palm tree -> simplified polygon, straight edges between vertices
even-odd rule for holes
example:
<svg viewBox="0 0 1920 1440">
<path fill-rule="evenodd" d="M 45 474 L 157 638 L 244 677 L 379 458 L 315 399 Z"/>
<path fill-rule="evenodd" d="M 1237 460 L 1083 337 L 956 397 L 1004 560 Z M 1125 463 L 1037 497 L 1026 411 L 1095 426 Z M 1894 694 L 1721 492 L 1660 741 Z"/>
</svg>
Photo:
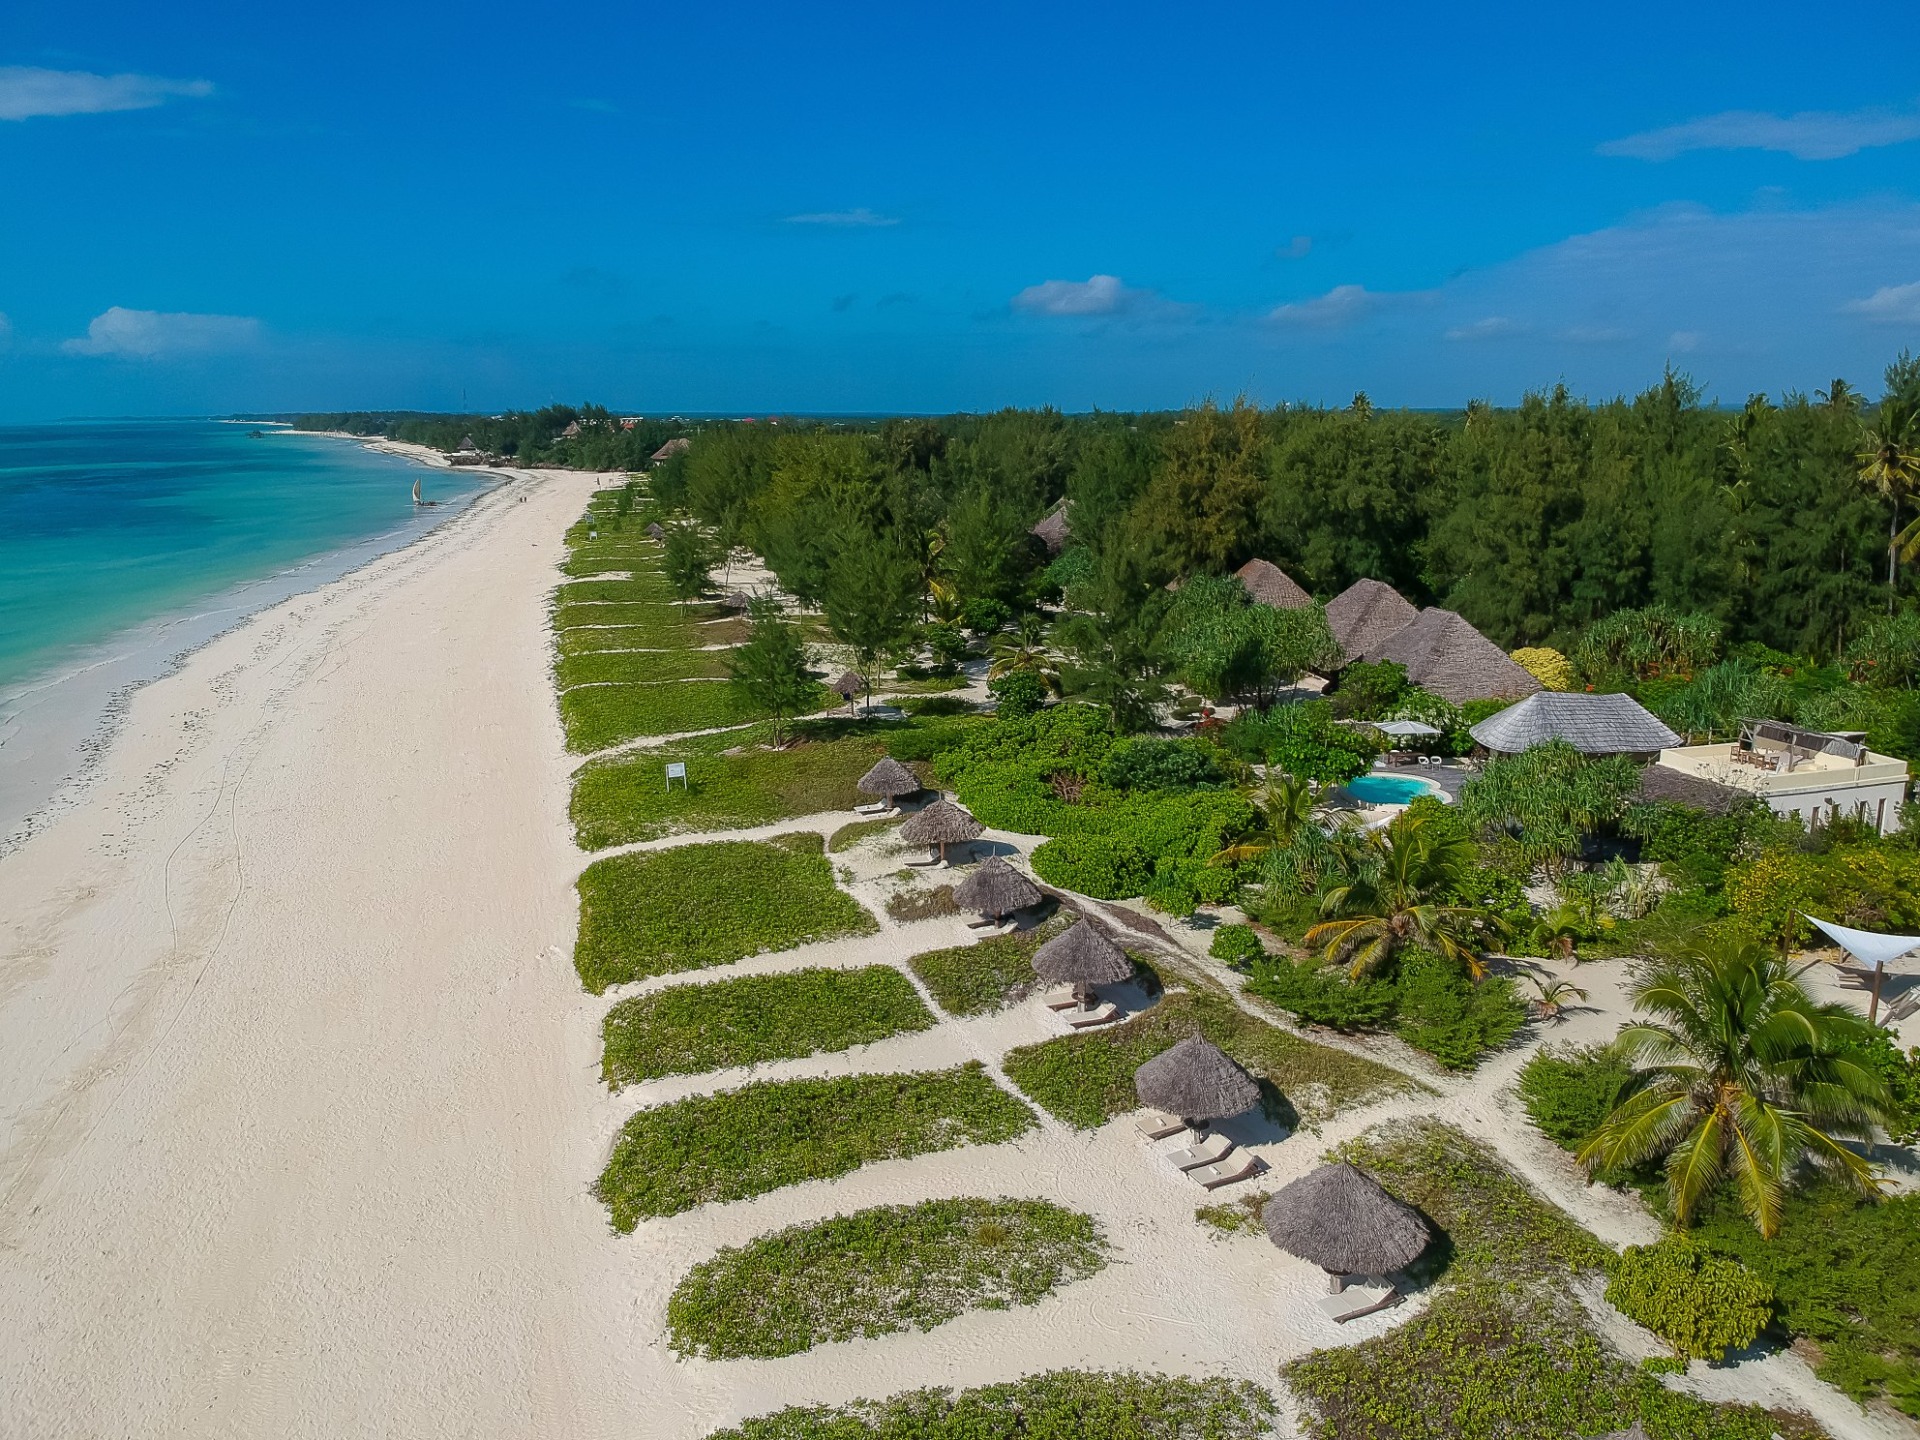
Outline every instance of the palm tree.
<svg viewBox="0 0 1920 1440">
<path fill-rule="evenodd" d="M 1045 622 L 1036 614 L 1026 614 L 1021 617 L 1014 631 L 997 635 L 991 645 L 992 661 L 989 670 L 989 678 L 996 679 L 1016 671 L 1029 671 L 1039 676 L 1051 692 L 1059 694 L 1060 682 L 1047 646 Z"/>
<path fill-rule="evenodd" d="M 1588 998 L 1588 992 L 1570 981 L 1546 976 L 1530 974 L 1526 978 L 1534 987 L 1537 995 L 1534 1006 L 1539 1016 L 1557 1023 L 1564 1019 L 1564 1012 L 1575 1001 L 1585 1002 Z"/>
<path fill-rule="evenodd" d="M 1835 378 L 1829 387 L 1815 392 L 1816 400 L 1825 408 L 1836 413 L 1851 415 L 1858 413 L 1861 405 L 1861 395 L 1843 378 Z"/>
<path fill-rule="evenodd" d="M 1861 479 L 1891 504 L 1888 577 L 1890 612 L 1894 602 L 1898 559 L 1903 554 L 1910 560 L 1920 549 L 1920 518 L 1902 530 L 1899 521 L 1902 506 L 1920 485 L 1920 415 L 1911 396 L 1889 395 L 1880 405 L 1875 425 L 1864 434 L 1864 447 L 1857 457 Z"/>
<path fill-rule="evenodd" d="M 1284 772 L 1271 778 L 1263 789 L 1249 796 L 1254 806 L 1256 819 L 1254 828 L 1210 858 L 1209 865 L 1223 865 L 1261 858 L 1275 850 L 1287 846 L 1310 822 L 1317 798 L 1309 781 Z"/>
<path fill-rule="evenodd" d="M 1347 963 L 1354 979 L 1381 970 L 1399 949 L 1409 945 L 1423 945 L 1463 964 L 1476 979 L 1486 974 L 1475 931 L 1489 928 L 1494 919 L 1476 907 L 1445 903 L 1443 898 L 1473 862 L 1474 842 L 1462 835 L 1441 835 L 1424 816 L 1404 811 L 1388 824 L 1366 836 L 1366 863 L 1352 879 L 1327 891 L 1321 906 L 1324 919 L 1303 937 L 1310 947 L 1323 947 L 1327 960 Z"/>
<path fill-rule="evenodd" d="M 1537 917 L 1529 937 L 1533 944 L 1561 960 L 1578 964 L 1577 945 L 1589 932 L 1579 905 L 1564 901 Z"/>
<path fill-rule="evenodd" d="M 1632 993 L 1635 1007 L 1658 1018 L 1628 1025 L 1615 1043 L 1638 1067 L 1619 1104 L 1582 1146 L 1577 1158 L 1590 1172 L 1618 1168 L 1664 1155 L 1668 1197 L 1676 1223 L 1685 1228 L 1701 1202 L 1730 1171 L 1743 1208 L 1765 1238 L 1779 1233 L 1784 1184 L 1801 1162 L 1811 1163 L 1871 1198 L 1881 1193 L 1869 1162 L 1840 1143 L 1842 1138 L 1869 1139 L 1874 1122 L 1886 1122 L 1892 1101 L 1883 1080 L 1848 1050 L 1871 1034 L 1865 1022 L 1844 1004 L 1815 1002 L 1800 981 L 1812 964 L 1793 967 L 1776 951 L 1757 941 L 1723 937 L 1653 968 Z"/>
</svg>

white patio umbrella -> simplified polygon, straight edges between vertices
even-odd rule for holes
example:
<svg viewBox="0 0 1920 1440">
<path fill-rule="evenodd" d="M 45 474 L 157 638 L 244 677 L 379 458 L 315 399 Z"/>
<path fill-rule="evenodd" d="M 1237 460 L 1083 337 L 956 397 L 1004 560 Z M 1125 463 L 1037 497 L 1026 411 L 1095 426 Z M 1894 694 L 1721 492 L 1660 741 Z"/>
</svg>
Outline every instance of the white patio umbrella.
<svg viewBox="0 0 1920 1440">
<path fill-rule="evenodd" d="M 1373 728 L 1386 735 L 1409 737 L 1413 736 L 1432 737 L 1440 735 L 1443 731 L 1431 725 L 1414 720 L 1391 720 L 1382 722 L 1373 722 Z"/>
<path fill-rule="evenodd" d="M 1920 936 L 1876 934 L 1828 922 L 1808 914 L 1804 917 L 1826 934 L 1838 945 L 1864 963 L 1873 966 L 1872 996 L 1869 1013 L 1869 1023 L 1875 1024 L 1886 964 L 1920 948 Z"/>
</svg>

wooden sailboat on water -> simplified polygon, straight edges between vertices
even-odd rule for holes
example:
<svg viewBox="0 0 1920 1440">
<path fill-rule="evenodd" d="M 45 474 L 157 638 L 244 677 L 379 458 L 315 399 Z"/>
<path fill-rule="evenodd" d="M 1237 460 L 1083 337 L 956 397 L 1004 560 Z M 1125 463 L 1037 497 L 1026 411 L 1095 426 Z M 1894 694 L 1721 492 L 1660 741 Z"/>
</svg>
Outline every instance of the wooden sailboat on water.
<svg viewBox="0 0 1920 1440">
<path fill-rule="evenodd" d="M 412 502 L 417 507 L 431 507 L 439 504 L 438 500 L 426 500 L 422 498 L 422 480 L 416 476 L 412 491 Z"/>
</svg>

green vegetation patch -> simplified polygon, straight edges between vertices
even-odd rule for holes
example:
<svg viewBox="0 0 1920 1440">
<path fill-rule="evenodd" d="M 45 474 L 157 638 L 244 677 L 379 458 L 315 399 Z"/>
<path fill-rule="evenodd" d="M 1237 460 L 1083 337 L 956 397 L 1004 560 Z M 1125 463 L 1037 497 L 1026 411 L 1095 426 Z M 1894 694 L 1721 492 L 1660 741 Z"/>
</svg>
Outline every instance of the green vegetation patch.
<svg viewBox="0 0 1920 1440">
<path fill-rule="evenodd" d="M 556 685 L 563 690 L 589 684 L 661 682 L 690 679 L 726 678 L 726 651 L 660 649 L 602 651 L 561 657 L 555 668 Z"/>
<path fill-rule="evenodd" d="M 629 1233 L 642 1219 L 676 1214 L 704 1204 L 739 1200 L 803 1181 L 836 1178 L 868 1164 L 976 1144 L 1000 1143 L 1018 1137 L 1038 1123 L 1030 1109 L 994 1084 L 978 1061 L 946 1071 L 752 1083 L 740 1089 L 695 1097 L 638 1113 L 624 1125 L 596 1188 L 617 1230 Z"/>
<path fill-rule="evenodd" d="M 852 898 L 835 887 L 832 869 L 815 836 L 811 855 L 780 844 L 740 841 L 719 842 L 617 856 L 590 865 L 578 880 L 581 908 L 574 963 L 586 987 L 597 995 L 611 985 L 657 975 L 729 963 L 760 952 L 790 949 L 808 942 L 874 932 L 878 922 Z"/>
<path fill-rule="evenodd" d="M 880 1401 L 857 1401 L 841 1407 L 795 1407 L 744 1422 L 739 1427 L 713 1433 L 707 1440 L 1259 1440 L 1268 1435 L 1277 1408 L 1271 1394 L 1247 1382 L 1191 1379 L 1125 1372 L 1053 1371 L 1008 1383 L 957 1392 L 935 1389 L 910 1392 Z"/>
<path fill-rule="evenodd" d="M 590 622 L 584 626 L 558 630 L 556 637 L 556 651 L 562 658 L 603 652 L 641 649 L 670 650 L 684 648 L 685 627 L 647 624 L 599 624 Z"/>
<path fill-rule="evenodd" d="M 712 753 L 676 742 L 661 749 L 590 763 L 577 772 L 570 810 L 578 845 L 589 850 L 654 838 L 670 833 L 758 826 L 791 817 L 848 809 L 865 800 L 854 784 L 885 752 L 873 739 L 858 737 L 841 740 L 803 743 L 787 750 L 747 749 L 741 754 Z M 687 764 L 688 785 L 665 788 L 665 765 L 672 760 Z M 742 737 L 732 736 L 728 744 L 739 744 Z"/>
<path fill-rule="evenodd" d="M 1266 1204 L 1272 1197 L 1272 1191 L 1260 1191 L 1243 1195 L 1231 1201 L 1195 1208 L 1195 1219 L 1223 1235 L 1231 1236 L 1242 1235 L 1266 1237 L 1262 1213 Z"/>
<path fill-rule="evenodd" d="M 612 603 L 557 603 L 551 611 L 553 629 L 563 634 L 577 627 L 607 627 L 638 628 L 663 637 L 674 637 L 659 643 L 686 644 L 716 643 L 690 638 L 698 631 L 707 627 L 695 627 L 680 607 L 662 602 L 645 601 Z"/>
<path fill-rule="evenodd" d="M 677 682 L 605 685 L 567 691 L 560 698 L 560 710 L 569 749 L 576 753 L 592 753 L 633 739 L 738 725 L 764 718 L 764 714 L 727 682 L 718 679 Z M 816 700 L 828 697 L 824 687 L 816 687 Z"/>
<path fill-rule="evenodd" d="M 999 1010 L 1030 993 L 1039 982 L 1030 963 L 1039 946 L 1067 928 L 1071 918 L 1057 916 L 1032 930 L 985 938 L 973 944 L 932 951 L 913 956 L 907 963 L 945 1011 L 955 1015 L 970 1016 Z"/>
<path fill-rule="evenodd" d="M 614 1088 L 667 1075 L 693 1073 L 843 1050 L 898 1034 L 929 1029 L 935 1022 L 907 977 L 890 966 L 876 965 L 855 970 L 807 969 L 789 973 L 683 985 L 623 1000 L 603 1020 L 603 1080 Z"/>
<path fill-rule="evenodd" d="M 827 848 L 829 853 L 843 853 L 868 838 L 886 833 L 898 827 L 904 817 L 897 815 L 847 823 L 834 830 L 828 839 Z"/>
<path fill-rule="evenodd" d="M 997 1310 L 1036 1303 L 1064 1284 L 1090 1276 L 1105 1264 L 1104 1242 L 1092 1218 L 1043 1201 L 965 1198 L 869 1209 L 816 1224 L 792 1227 L 721 1252 L 693 1269 L 675 1289 L 668 1305 L 669 1336 L 677 1352 L 713 1359 L 790 1356 L 829 1342 L 931 1328 L 970 1310 Z"/>
<path fill-rule="evenodd" d="M 623 579 L 597 579 L 566 582 L 556 587 L 554 594 L 555 603 L 564 606 L 593 603 L 670 602 L 675 598 L 663 575 L 650 569 Z"/>
<path fill-rule="evenodd" d="M 1250 1016 L 1224 997 L 1198 993 L 1168 994 L 1155 1006 L 1120 1026 L 1058 1038 L 1015 1049 L 1005 1057 L 1004 1071 L 1024 1093 L 1068 1124 L 1089 1129 L 1138 1107 L 1133 1073 L 1142 1064 L 1191 1034 L 1202 1034 L 1267 1083 L 1267 1104 L 1283 1120 L 1289 1105 L 1308 1124 L 1322 1120 L 1344 1108 L 1419 1088 L 1410 1078 L 1377 1063 L 1302 1039 Z"/>
</svg>

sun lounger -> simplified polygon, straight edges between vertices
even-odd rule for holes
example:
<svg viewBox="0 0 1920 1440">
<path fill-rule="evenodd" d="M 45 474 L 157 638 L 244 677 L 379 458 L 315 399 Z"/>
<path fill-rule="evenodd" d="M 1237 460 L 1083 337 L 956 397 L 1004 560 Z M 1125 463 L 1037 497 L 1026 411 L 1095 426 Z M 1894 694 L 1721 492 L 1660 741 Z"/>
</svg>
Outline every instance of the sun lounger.
<svg viewBox="0 0 1920 1440">
<path fill-rule="evenodd" d="M 1120 1012 L 1117 1006 L 1111 1002 L 1106 1002 L 1096 1009 L 1089 1011 L 1070 1010 L 1062 1013 L 1070 1027 L 1077 1029 L 1089 1028 L 1110 1022 L 1118 1017 Z"/>
<path fill-rule="evenodd" d="M 1057 1012 L 1077 1008 L 1079 1004 L 1078 997 L 1068 990 L 1049 993 L 1042 1001 L 1047 1009 Z"/>
<path fill-rule="evenodd" d="M 1341 1323 L 1374 1313 L 1395 1303 L 1398 1299 L 1397 1290 L 1392 1286 L 1371 1286 L 1363 1285 L 1347 1285 L 1338 1293 L 1320 1297 L 1316 1302 L 1317 1307 L 1331 1319 Z"/>
<path fill-rule="evenodd" d="M 1183 1120 L 1156 1110 L 1147 1110 L 1136 1122 L 1136 1129 L 1149 1140 L 1157 1140 L 1168 1138 L 1183 1131 L 1186 1127 Z"/>
<path fill-rule="evenodd" d="M 854 813 L 862 815 L 877 815 L 885 813 L 892 808 L 886 801 L 880 801 L 864 804 L 859 804 L 853 807 Z"/>
<path fill-rule="evenodd" d="M 967 922 L 968 928 L 976 930 L 990 928 L 997 928 L 1004 923 L 1001 919 L 994 917 L 982 917 Z"/>
<path fill-rule="evenodd" d="M 938 856 L 930 856 L 923 859 L 914 859 L 910 858 L 905 861 L 906 865 L 917 868 L 925 868 L 935 866 L 941 863 Z"/>
<path fill-rule="evenodd" d="M 1187 1171 L 1214 1164 L 1229 1155 L 1234 1149 L 1234 1142 L 1223 1136 L 1216 1135 L 1190 1146 L 1171 1152 L 1168 1157 L 1178 1170 Z"/>
<path fill-rule="evenodd" d="M 1222 1160 L 1186 1171 L 1186 1175 L 1208 1191 L 1251 1177 L 1260 1169 L 1260 1161 L 1248 1151 L 1241 1151 Z"/>
</svg>

